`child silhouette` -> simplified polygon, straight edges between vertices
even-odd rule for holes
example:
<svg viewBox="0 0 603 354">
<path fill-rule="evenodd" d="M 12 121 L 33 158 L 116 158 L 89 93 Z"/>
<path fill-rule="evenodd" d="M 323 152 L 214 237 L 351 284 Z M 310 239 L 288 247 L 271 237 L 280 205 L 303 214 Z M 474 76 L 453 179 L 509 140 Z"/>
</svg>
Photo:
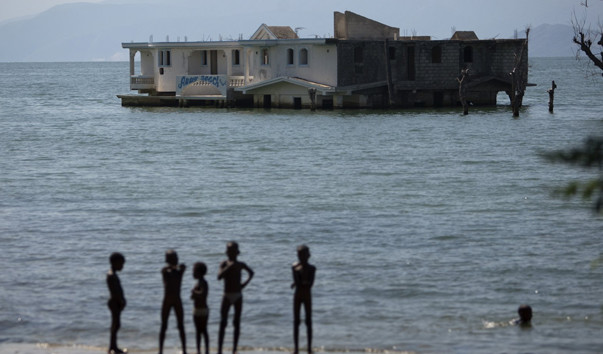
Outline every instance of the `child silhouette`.
<svg viewBox="0 0 603 354">
<path fill-rule="evenodd" d="M 110 260 L 111 268 L 107 274 L 106 280 L 110 294 L 110 298 L 107 304 L 111 312 L 112 319 L 110 333 L 110 344 L 108 352 L 111 354 L 118 354 L 125 353 L 126 351 L 119 349 L 117 345 L 117 333 L 120 327 L 120 315 L 126 305 L 126 301 L 117 272 L 122 270 L 125 263 L 125 257 L 120 253 L 116 252 L 111 254 L 109 260 Z"/>
<path fill-rule="evenodd" d="M 237 348 L 240 331 L 240 323 L 243 301 L 242 290 L 252 279 L 254 274 L 253 270 L 244 263 L 237 260 L 239 252 L 238 244 L 235 242 L 228 242 L 226 252 L 228 259 L 221 263 L 218 274 L 218 280 L 224 280 L 224 292 L 221 307 L 221 319 L 219 333 L 218 354 L 222 354 L 222 349 L 226 326 L 227 326 L 228 314 L 230 307 L 233 306 L 235 311 L 233 320 L 234 332 L 233 354 L 237 352 Z M 248 273 L 247 279 L 241 284 L 241 271 L 244 270 Z"/>
<path fill-rule="evenodd" d="M 301 322 L 300 315 L 302 304 L 304 307 L 306 328 L 307 330 L 307 349 L 308 353 L 312 353 L 312 300 L 311 291 L 314 281 L 316 267 L 308 263 L 310 256 L 309 248 L 305 245 L 302 245 L 297 248 L 299 262 L 294 263 L 292 267 L 293 277 L 294 283 L 290 286 L 295 289 L 294 298 L 294 354 L 297 354 L 299 349 L 299 327 Z"/>
<path fill-rule="evenodd" d="M 167 329 L 169 313 L 173 307 L 176 314 L 178 328 L 181 341 L 183 354 L 186 354 L 186 340 L 184 326 L 183 308 L 180 294 L 182 278 L 186 268 L 184 264 L 178 264 L 178 257 L 177 252 L 171 249 L 166 251 L 165 258 L 167 264 L 162 270 L 162 274 L 164 286 L 164 297 L 161 314 L 161 327 L 159 341 L 159 353 L 163 354 L 163 346 L 165 338 L 165 333 Z"/>
<path fill-rule="evenodd" d="M 204 277 L 207 271 L 207 268 L 205 264 L 201 262 L 194 263 L 193 273 L 193 277 L 199 281 L 191 291 L 191 298 L 194 302 L 193 318 L 196 329 L 196 342 L 197 354 L 201 354 L 200 350 L 201 334 L 204 338 L 205 348 L 205 354 L 209 354 L 209 338 L 207 330 L 207 326 L 209 311 L 207 304 L 208 289 L 208 285 Z"/>
</svg>

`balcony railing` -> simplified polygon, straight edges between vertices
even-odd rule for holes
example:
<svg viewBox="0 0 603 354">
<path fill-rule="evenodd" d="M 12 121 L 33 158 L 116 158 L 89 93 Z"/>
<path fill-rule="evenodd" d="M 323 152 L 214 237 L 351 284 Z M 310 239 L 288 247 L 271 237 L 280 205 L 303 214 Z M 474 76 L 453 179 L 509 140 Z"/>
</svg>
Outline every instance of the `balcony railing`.
<svg viewBox="0 0 603 354">
<path fill-rule="evenodd" d="M 185 87 L 190 85 L 195 86 L 215 86 L 224 96 L 226 93 L 226 87 L 241 87 L 246 85 L 245 76 L 235 76 L 215 75 L 190 75 L 188 76 L 177 76 L 177 87 L 176 91 L 179 92 Z M 136 75 L 130 77 L 130 90 L 136 90 L 155 89 L 156 84 L 153 76 Z M 247 79 L 247 84 L 253 83 L 253 77 L 249 76 Z"/>
<path fill-rule="evenodd" d="M 132 90 L 147 89 L 151 89 L 155 87 L 154 77 L 152 76 L 131 76 L 131 78 L 130 85 Z"/>
<path fill-rule="evenodd" d="M 241 87 L 246 85 L 244 76 L 230 76 L 229 79 L 229 87 Z M 253 77 L 250 76 L 249 75 L 247 84 L 251 83 L 253 81 Z"/>
</svg>

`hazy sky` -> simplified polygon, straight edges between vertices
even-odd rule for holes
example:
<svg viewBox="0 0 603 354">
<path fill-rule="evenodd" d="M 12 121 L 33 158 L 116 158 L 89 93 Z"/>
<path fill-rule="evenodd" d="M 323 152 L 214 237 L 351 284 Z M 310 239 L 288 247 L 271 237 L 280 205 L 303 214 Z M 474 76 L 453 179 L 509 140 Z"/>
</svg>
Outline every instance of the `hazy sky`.
<svg viewBox="0 0 603 354">
<path fill-rule="evenodd" d="M 86 2 L 94 3 L 103 1 L 101 0 L 0 0 L 0 21 L 14 18 L 35 15 L 44 11 L 56 5 L 65 3 Z"/>
<path fill-rule="evenodd" d="M 275 25 L 285 25 L 309 27 L 319 21 L 323 22 L 323 12 L 327 14 L 328 18 L 332 18 L 332 12 L 350 10 L 383 23 L 400 28 L 402 34 L 411 34 L 414 29 L 419 34 L 428 34 L 436 37 L 449 35 L 452 27 L 461 30 L 475 30 L 480 37 L 508 36 L 514 29 L 523 30 L 526 25 L 537 26 L 544 23 L 555 24 L 569 24 L 573 8 L 582 11 L 580 3 L 586 0 L 417 0 L 325 0 L 319 1 L 280 0 L 276 9 L 266 12 L 266 18 L 257 18 L 258 25 L 263 22 Z M 142 4 L 146 2 L 162 3 L 169 7 L 181 0 L 27 0 L 0 0 L 0 21 L 19 17 L 35 15 L 59 4 L 74 2 L 134 2 Z M 239 13 L 248 9 L 256 17 L 263 1 L 226 0 L 226 4 L 231 4 Z M 603 18 L 603 0 L 587 0 L 591 16 Z M 196 0 L 197 4 L 202 6 L 206 3 L 210 9 L 214 1 Z M 274 18 L 275 11 L 282 11 L 282 19 Z M 322 14 L 313 18 L 312 13 Z M 288 23 L 295 20 L 299 23 Z"/>
</svg>

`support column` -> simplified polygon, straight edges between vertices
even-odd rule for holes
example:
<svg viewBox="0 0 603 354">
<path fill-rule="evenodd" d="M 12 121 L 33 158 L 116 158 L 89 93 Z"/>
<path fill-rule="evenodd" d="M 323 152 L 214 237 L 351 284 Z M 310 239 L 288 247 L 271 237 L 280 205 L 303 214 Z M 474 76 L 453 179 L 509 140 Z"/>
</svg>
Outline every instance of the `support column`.
<svg viewBox="0 0 603 354">
<path fill-rule="evenodd" d="M 249 72 L 250 60 L 249 49 L 244 48 L 242 52 L 243 52 L 244 73 L 244 84 L 247 85 L 249 84 Z"/>
<path fill-rule="evenodd" d="M 130 62 L 129 60 L 130 68 L 130 76 L 136 75 L 135 74 L 135 56 L 137 52 L 136 50 L 130 50 Z"/>
<path fill-rule="evenodd" d="M 232 50 L 224 50 L 226 61 L 226 70 L 227 80 L 230 80 L 230 76 L 232 76 Z"/>
</svg>

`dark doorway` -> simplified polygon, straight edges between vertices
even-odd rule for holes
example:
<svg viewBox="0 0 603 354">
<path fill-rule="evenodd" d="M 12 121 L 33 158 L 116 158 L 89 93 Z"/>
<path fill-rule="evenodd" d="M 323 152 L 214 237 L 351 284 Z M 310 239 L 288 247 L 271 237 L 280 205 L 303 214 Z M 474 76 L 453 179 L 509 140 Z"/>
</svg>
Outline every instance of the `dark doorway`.
<svg viewBox="0 0 603 354">
<path fill-rule="evenodd" d="M 407 72 L 408 80 L 410 81 L 414 81 L 416 72 L 415 67 L 415 46 L 411 46 L 407 48 Z"/>
<path fill-rule="evenodd" d="M 217 50 L 211 50 L 210 53 L 210 74 L 212 75 L 216 75 L 218 74 L 217 61 Z"/>
<path fill-rule="evenodd" d="M 271 108 L 272 104 L 271 103 L 271 95 L 264 95 L 263 102 L 263 107 L 266 108 Z"/>
<path fill-rule="evenodd" d="M 294 97 L 293 100 L 293 108 L 296 109 L 301 109 L 302 107 L 302 101 L 301 97 Z"/>
<path fill-rule="evenodd" d="M 443 92 L 434 92 L 433 95 L 433 103 L 434 107 L 442 107 L 444 102 L 444 96 Z"/>
<path fill-rule="evenodd" d="M 333 99 L 323 99 L 322 102 L 322 108 L 325 109 L 333 109 L 334 106 Z"/>
</svg>

